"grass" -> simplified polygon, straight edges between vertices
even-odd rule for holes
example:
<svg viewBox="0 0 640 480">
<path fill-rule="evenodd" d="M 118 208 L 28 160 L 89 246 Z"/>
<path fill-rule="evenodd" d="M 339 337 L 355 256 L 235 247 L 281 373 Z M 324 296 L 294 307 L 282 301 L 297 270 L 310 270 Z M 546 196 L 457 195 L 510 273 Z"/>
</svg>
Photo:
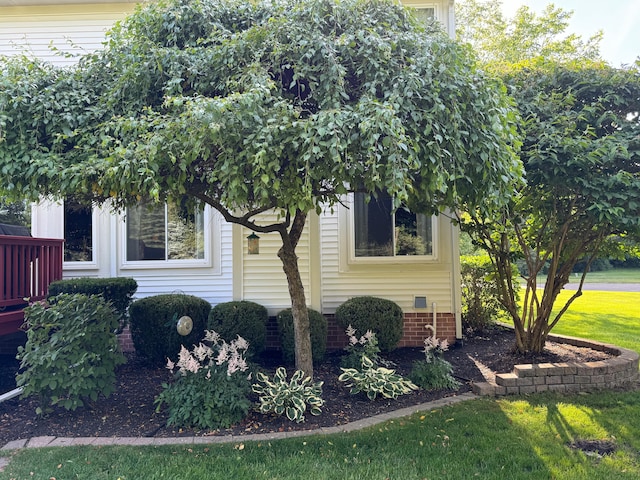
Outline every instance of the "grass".
<svg viewBox="0 0 640 480">
<path fill-rule="evenodd" d="M 567 479 L 640 479 L 640 392 L 611 392 L 566 396 L 547 394 L 501 399 L 479 399 L 389 422 L 377 427 L 343 435 L 319 436 L 258 443 L 237 441 L 227 445 L 156 447 L 75 447 L 23 450 L 15 452 L 0 479 L 159 479 L 163 478 L 234 479 L 403 479 Z M 640 327 L 635 319 L 640 318 L 640 293 L 597 292 L 586 291 L 559 325 L 556 332 L 610 342 L 640 351 Z M 570 446 L 574 441 L 611 441 L 617 448 L 612 454 L 602 455 L 590 454 Z"/>
<path fill-rule="evenodd" d="M 619 268 L 606 271 L 600 271 L 588 273 L 585 280 L 585 283 L 640 283 L 640 268 L 625 268 L 623 269 Z M 575 283 L 579 282 L 580 275 L 573 275 L 570 281 Z M 544 283 L 546 276 L 540 276 L 537 280 L 539 284 Z"/>
<path fill-rule="evenodd" d="M 0 479 L 48 479 L 52 478 L 123 479 L 197 478 L 202 479 L 373 479 L 537 479 L 640 479 L 640 399 L 637 393 L 602 393 L 574 397 L 543 395 L 507 400 L 480 399 L 424 413 L 351 434 L 309 437 L 258 443 L 237 443 L 226 445 L 156 447 L 73 447 L 23 450 L 16 453 Z M 612 440 L 618 448 L 613 454 L 599 457 L 571 448 L 571 443 L 579 440 Z"/>
<path fill-rule="evenodd" d="M 605 292 L 584 290 L 582 296 L 576 299 L 568 311 L 563 316 L 552 332 L 555 333 L 598 340 L 634 350 L 640 352 L 640 292 Z M 569 291 L 562 291 L 556 303 L 556 312 L 560 303 L 564 303 L 573 292 Z"/>
</svg>

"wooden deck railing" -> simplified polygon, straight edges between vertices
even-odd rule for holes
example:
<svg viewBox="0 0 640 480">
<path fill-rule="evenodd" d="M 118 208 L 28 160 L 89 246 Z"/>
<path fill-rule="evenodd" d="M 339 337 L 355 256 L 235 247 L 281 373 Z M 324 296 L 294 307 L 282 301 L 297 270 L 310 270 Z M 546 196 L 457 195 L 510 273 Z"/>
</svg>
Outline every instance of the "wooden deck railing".
<svg viewBox="0 0 640 480">
<path fill-rule="evenodd" d="M 16 310 L 27 304 L 27 299 L 32 302 L 46 298 L 49 283 L 62 278 L 63 248 L 63 240 L 12 236 L 0 236 L 0 334 L 11 333 L 6 330 L 18 330 L 15 326 Z M 3 325 L 2 314 L 13 312 L 13 315 L 6 315 L 6 320 L 11 322 L 13 326 Z"/>
</svg>

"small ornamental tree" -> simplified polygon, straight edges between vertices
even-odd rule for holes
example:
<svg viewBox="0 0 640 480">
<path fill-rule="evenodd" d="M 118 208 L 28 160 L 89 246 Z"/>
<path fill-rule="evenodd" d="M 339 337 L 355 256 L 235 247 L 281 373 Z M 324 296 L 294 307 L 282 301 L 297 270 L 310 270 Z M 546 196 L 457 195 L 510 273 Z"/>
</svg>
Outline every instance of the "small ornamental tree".
<svg viewBox="0 0 640 480">
<path fill-rule="evenodd" d="M 499 0 L 463 0 L 456 3 L 459 39 L 469 42 L 477 50 L 484 67 L 500 74 L 515 99 L 522 119 L 520 128 L 524 141 L 520 155 L 528 183 L 522 186 L 502 213 L 491 217 L 473 212 L 465 227 L 486 250 L 494 264 L 500 300 L 514 321 L 517 347 L 520 351 L 539 351 L 543 349 L 547 335 L 582 291 L 582 285 L 591 264 L 599 254 L 609 253 L 612 242 L 621 245 L 620 238 L 631 240 L 640 236 L 640 120 L 640 63 L 623 69 L 609 68 L 601 59 L 599 51 L 601 31 L 586 40 L 565 31 L 572 13 L 550 5 L 538 16 L 526 6 L 520 7 L 513 18 L 503 18 Z M 578 262 L 584 265 L 578 290 L 552 314 L 558 296 Z M 513 280 L 518 262 L 526 287 L 521 293 L 522 303 L 517 300 L 522 282 Z M 540 274 L 546 275 L 545 287 L 539 292 L 537 282 Z"/>
<path fill-rule="evenodd" d="M 62 69 L 21 57 L 3 61 L 0 70 L 0 185 L 15 196 L 68 195 L 99 203 L 109 200 L 117 208 L 145 200 L 161 202 L 184 195 L 216 208 L 228 222 L 240 224 L 259 233 L 277 232 L 283 241 L 279 254 L 288 283 L 294 320 L 296 367 L 311 376 L 313 370 L 306 300 L 295 252 L 309 213 L 331 207 L 353 189 L 371 194 L 383 190 L 392 196 L 395 208 L 404 203 L 415 211 L 431 212 L 470 204 L 488 210 L 503 202 L 522 173 L 511 146 L 515 141 L 514 113 L 502 87 L 477 70 L 470 50 L 457 45 L 434 24 L 420 25 L 405 8 L 388 0 L 294 0 L 243 2 L 232 0 L 161 0 L 144 4 L 109 33 L 104 50 L 82 57 L 76 66 Z M 271 210 L 280 214 L 274 223 L 260 223 L 257 215 Z"/>
<path fill-rule="evenodd" d="M 590 266 L 613 236 L 619 235 L 640 240 L 640 70 L 638 66 L 620 69 L 591 64 L 551 65 L 517 69 L 504 77 L 521 111 L 524 142 L 521 153 L 527 176 L 527 185 L 519 189 L 515 198 L 502 215 L 491 218 L 474 214 L 466 226 L 488 252 L 495 265 L 501 300 L 514 322 L 518 350 L 539 352 L 543 349 L 547 336 L 574 300 L 582 294 L 582 287 Z M 578 261 L 584 264 L 578 288 L 561 307 L 552 313 L 559 294 L 567 283 Z M 521 284 L 512 279 L 517 260 L 524 261 L 523 273 L 525 288 L 520 294 Z M 538 290 L 538 276 L 545 273 L 544 289 Z M 518 292 L 522 298 L 522 305 L 518 300 Z"/>
</svg>

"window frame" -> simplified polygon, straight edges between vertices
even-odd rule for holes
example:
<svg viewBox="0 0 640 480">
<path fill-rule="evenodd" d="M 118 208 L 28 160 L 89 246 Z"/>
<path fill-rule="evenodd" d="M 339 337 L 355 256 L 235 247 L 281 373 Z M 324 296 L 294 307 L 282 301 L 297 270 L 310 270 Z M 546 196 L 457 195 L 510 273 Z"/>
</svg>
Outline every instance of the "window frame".
<svg viewBox="0 0 640 480">
<path fill-rule="evenodd" d="M 213 258 L 214 252 L 219 250 L 220 222 L 218 215 L 214 215 L 210 206 L 205 204 L 203 210 L 203 249 L 204 255 L 202 259 L 171 259 L 167 258 L 163 260 L 127 260 L 128 237 L 128 233 L 126 221 L 127 210 L 121 214 L 120 223 L 119 221 L 121 233 L 120 236 L 121 241 L 120 256 L 120 269 L 127 270 L 177 269 L 194 268 L 209 268 L 214 266 Z M 165 218 L 164 227 L 165 241 L 168 234 L 167 204 L 165 202 Z"/>
<path fill-rule="evenodd" d="M 440 4 L 433 2 L 428 2 L 412 1 L 410 0 L 402 3 L 404 6 L 415 10 L 422 10 L 433 9 L 433 20 L 440 21 L 441 16 L 439 10 Z"/>
<path fill-rule="evenodd" d="M 398 255 L 394 254 L 389 256 L 356 256 L 356 247 L 355 243 L 356 235 L 355 202 L 355 194 L 351 193 L 347 197 L 345 204 L 348 219 L 347 223 L 348 227 L 347 238 L 348 263 L 354 265 L 374 265 L 397 264 L 414 264 L 418 263 L 423 264 L 434 263 L 438 261 L 438 240 L 439 234 L 438 223 L 438 216 L 432 215 L 430 219 L 431 223 L 431 254 L 427 255 Z"/>
<path fill-rule="evenodd" d="M 98 268 L 98 261 L 97 254 L 99 246 L 98 225 L 99 219 L 98 214 L 99 214 L 98 210 L 95 206 L 91 205 L 91 260 L 74 261 L 72 260 L 64 260 L 65 253 L 63 248 L 63 270 L 93 270 Z M 65 205 L 68 200 L 62 200 L 62 235 L 65 240 L 67 238 L 65 229 L 66 219 Z"/>
</svg>

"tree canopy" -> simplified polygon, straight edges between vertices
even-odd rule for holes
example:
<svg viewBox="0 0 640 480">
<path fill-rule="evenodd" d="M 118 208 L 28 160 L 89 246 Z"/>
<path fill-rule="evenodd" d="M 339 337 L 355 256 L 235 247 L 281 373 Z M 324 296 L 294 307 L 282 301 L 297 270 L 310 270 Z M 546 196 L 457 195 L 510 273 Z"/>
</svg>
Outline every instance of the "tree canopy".
<svg viewBox="0 0 640 480">
<path fill-rule="evenodd" d="M 104 50 L 80 58 L 76 66 L 60 69 L 23 56 L 3 60 L 0 76 L 0 179 L 6 193 L 31 197 L 68 195 L 99 203 L 109 200 L 117 208 L 146 198 L 161 202 L 184 194 L 205 202 L 220 211 L 225 219 L 260 232 L 279 232 L 284 245 L 279 254 L 289 283 L 296 331 L 296 365 L 312 372 L 306 305 L 294 252 L 308 213 L 335 204 L 349 191 L 377 192 L 385 189 L 392 197 L 396 207 L 403 203 L 428 212 L 450 207 L 480 208 L 487 214 L 507 201 L 512 185 L 520 181 L 522 170 L 514 151 L 518 144 L 513 107 L 502 86 L 479 71 L 471 51 L 450 40 L 436 24 L 420 25 L 405 8 L 386 0 L 292 0 L 257 2 L 198 0 L 162 0 L 141 6 L 109 33 Z M 280 213 L 278 222 L 260 225 L 255 215 L 272 210 Z"/>
</svg>

